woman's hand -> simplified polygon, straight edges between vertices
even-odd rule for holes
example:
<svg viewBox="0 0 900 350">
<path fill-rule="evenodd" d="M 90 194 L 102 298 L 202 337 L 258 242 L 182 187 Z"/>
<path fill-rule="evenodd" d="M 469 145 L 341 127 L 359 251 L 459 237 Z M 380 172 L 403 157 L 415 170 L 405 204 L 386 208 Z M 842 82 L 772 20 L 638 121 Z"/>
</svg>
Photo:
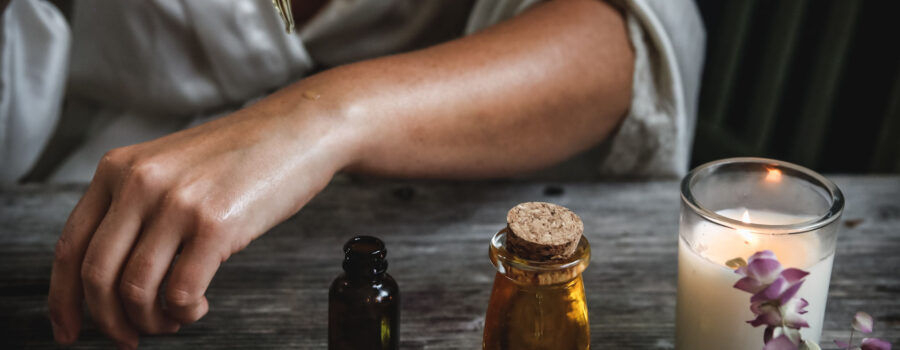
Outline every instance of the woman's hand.
<svg viewBox="0 0 900 350">
<path fill-rule="evenodd" d="M 55 337 L 60 344 L 76 341 L 80 328 L 82 300 L 86 301 L 96 325 L 122 348 L 136 348 L 139 333 L 169 333 L 177 331 L 180 326 L 200 319 L 209 309 L 204 293 L 220 264 L 267 230 L 296 212 L 326 185 L 347 160 L 346 137 L 337 126 L 337 118 L 323 116 L 315 101 L 300 99 L 300 103 L 289 105 L 264 100 L 256 105 L 227 117 L 152 141 L 113 150 L 104 156 L 87 191 L 70 215 L 56 248 L 49 295 L 49 308 Z M 159 288 L 171 264 L 171 274 L 164 292 Z M 304 113 L 320 113 L 316 118 L 287 118 Z M 160 294 L 164 294 L 166 308 L 162 307 Z"/>
</svg>

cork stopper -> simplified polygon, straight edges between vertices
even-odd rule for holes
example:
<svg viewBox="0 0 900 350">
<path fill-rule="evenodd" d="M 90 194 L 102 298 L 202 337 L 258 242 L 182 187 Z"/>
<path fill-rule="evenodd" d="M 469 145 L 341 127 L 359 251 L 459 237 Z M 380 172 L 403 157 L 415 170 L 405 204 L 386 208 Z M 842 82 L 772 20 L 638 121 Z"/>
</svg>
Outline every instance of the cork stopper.
<svg viewBox="0 0 900 350">
<path fill-rule="evenodd" d="M 527 202 L 516 205 L 509 211 L 507 217 L 508 231 L 506 244 L 508 250 L 522 258 L 537 261 L 560 260 L 569 258 L 575 251 L 583 232 L 583 222 L 577 215 L 567 208 L 555 204 L 540 202 Z"/>
</svg>

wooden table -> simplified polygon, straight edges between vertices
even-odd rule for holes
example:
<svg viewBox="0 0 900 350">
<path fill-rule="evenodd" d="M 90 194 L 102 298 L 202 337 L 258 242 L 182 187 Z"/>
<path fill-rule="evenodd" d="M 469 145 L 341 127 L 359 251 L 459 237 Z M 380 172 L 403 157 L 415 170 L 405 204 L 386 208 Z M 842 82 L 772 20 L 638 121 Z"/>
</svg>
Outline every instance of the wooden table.
<svg viewBox="0 0 900 350">
<path fill-rule="evenodd" d="M 480 349 L 483 321 L 495 271 L 487 257 L 489 238 L 505 224 L 505 212 L 516 203 L 535 200 L 555 202 L 573 209 L 582 216 L 593 251 L 591 264 L 584 274 L 591 324 L 592 344 L 595 349 L 673 349 L 679 197 L 677 182 L 561 184 L 506 182 L 481 183 L 367 182 L 334 183 L 292 219 L 272 230 L 224 264 L 207 292 L 212 311 L 202 320 L 184 328 L 176 335 L 143 337 L 140 346 L 146 349 L 234 348 L 239 349 L 326 348 L 327 320 L 327 288 L 340 269 L 343 243 L 354 234 L 374 234 L 384 239 L 389 249 L 390 272 L 399 283 L 402 293 L 401 342 L 403 349 Z M 861 309 L 875 316 L 875 336 L 900 344 L 900 177 L 833 177 L 847 198 L 832 279 L 822 348 L 833 348 L 832 339 L 847 336 L 852 315 Z M 0 189 L 0 335 L 5 348 L 54 349 L 45 303 L 54 244 L 65 220 L 84 188 L 80 186 L 23 186 Z M 88 322 L 75 348 L 111 348 L 111 344 Z"/>
</svg>

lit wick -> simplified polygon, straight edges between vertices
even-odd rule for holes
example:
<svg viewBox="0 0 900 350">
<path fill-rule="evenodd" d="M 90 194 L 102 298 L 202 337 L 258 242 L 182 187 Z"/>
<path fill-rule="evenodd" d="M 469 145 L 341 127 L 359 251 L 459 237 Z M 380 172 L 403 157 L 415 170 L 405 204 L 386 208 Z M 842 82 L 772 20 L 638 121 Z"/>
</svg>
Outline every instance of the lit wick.
<svg viewBox="0 0 900 350">
<path fill-rule="evenodd" d="M 744 239 L 744 243 L 748 245 L 756 242 L 757 238 L 747 230 L 739 229 L 737 231 Z M 742 216 L 741 221 L 745 223 L 749 224 L 751 223 L 750 219 L 749 210 L 745 209 Z"/>
<path fill-rule="evenodd" d="M 768 172 L 765 179 L 767 182 L 771 182 L 776 183 L 781 181 L 782 173 L 779 169 L 773 168 L 767 168 Z"/>
</svg>

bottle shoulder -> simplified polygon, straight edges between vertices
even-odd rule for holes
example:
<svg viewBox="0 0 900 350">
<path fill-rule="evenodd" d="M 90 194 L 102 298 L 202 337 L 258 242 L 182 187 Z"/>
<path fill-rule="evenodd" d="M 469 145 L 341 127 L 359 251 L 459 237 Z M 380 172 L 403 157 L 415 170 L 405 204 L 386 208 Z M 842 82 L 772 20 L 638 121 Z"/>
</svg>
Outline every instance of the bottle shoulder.
<svg viewBox="0 0 900 350">
<path fill-rule="evenodd" d="M 385 273 L 384 277 L 381 282 L 382 288 L 391 290 L 399 292 L 399 287 L 397 283 L 391 275 L 387 273 Z"/>
<path fill-rule="evenodd" d="M 330 290 L 330 295 L 352 295 L 362 298 L 379 301 L 396 299 L 399 295 L 399 288 L 397 283 L 389 274 L 385 273 L 382 277 L 373 279 L 365 278 L 355 278 L 344 273 L 335 278 L 331 285 Z"/>
</svg>

